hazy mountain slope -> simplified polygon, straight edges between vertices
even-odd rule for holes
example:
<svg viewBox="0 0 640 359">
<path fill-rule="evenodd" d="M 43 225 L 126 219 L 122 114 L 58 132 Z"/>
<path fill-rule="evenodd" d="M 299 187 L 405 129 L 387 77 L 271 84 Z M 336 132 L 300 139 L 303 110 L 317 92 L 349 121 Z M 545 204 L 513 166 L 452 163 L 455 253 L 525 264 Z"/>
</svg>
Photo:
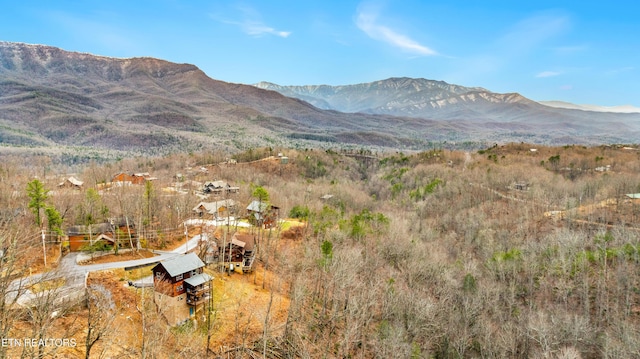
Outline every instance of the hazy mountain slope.
<svg viewBox="0 0 640 359">
<path fill-rule="evenodd" d="M 362 114 L 348 114 L 321 110 L 305 102 L 251 86 L 213 80 L 193 65 L 172 63 L 152 58 L 117 59 L 71 52 L 47 46 L 0 42 L 0 140 L 9 145 L 76 146 L 149 152 L 183 151 L 204 148 L 242 148 L 272 144 L 274 140 L 282 143 L 307 142 L 311 140 L 400 147 L 419 146 L 441 137 L 434 128 L 440 125 L 431 121 Z M 456 134 L 465 137 L 462 131 L 455 130 Z"/>
<path fill-rule="evenodd" d="M 370 83 L 340 86 L 315 85 L 301 86 L 284 86 L 263 82 L 254 86 L 277 91 L 287 96 L 299 98 L 324 108 L 348 112 L 357 112 L 423 118 L 458 123 L 462 121 L 478 124 L 478 137 L 486 136 L 483 130 L 491 128 L 505 140 L 521 138 L 528 138 L 538 140 L 546 138 L 548 142 L 597 143 L 616 141 L 636 142 L 640 129 L 640 115 L 636 113 L 617 113 L 586 111 L 546 106 L 526 98 L 516 93 L 506 94 L 494 93 L 482 88 L 474 88 L 452 85 L 445 82 L 422 79 L 400 78 L 392 78 Z"/>
<path fill-rule="evenodd" d="M 618 106 L 608 106 L 586 105 L 582 105 L 576 104 L 560 101 L 539 101 L 539 103 L 549 107 L 569 109 L 574 109 L 586 111 L 606 112 L 617 113 L 640 113 L 640 108 L 628 105 Z"/>
<path fill-rule="evenodd" d="M 492 142 L 523 141 L 547 143 L 562 141 L 577 143 L 622 142 L 638 138 L 638 114 L 593 117 L 589 112 L 555 109 L 534 103 L 516 94 L 494 94 L 479 88 L 469 88 L 421 79 L 395 79 L 340 89 L 324 86 L 309 89 L 308 96 L 327 93 L 326 102 L 350 104 L 349 110 L 363 110 L 357 113 L 346 113 L 318 108 L 307 102 L 253 86 L 228 83 L 211 79 L 194 65 L 173 63 L 153 58 L 118 59 L 66 51 L 48 46 L 0 42 L 0 144 L 7 146 L 37 146 L 49 148 L 92 148 L 154 154 L 210 148 L 234 149 L 270 145 L 316 144 L 320 141 L 334 145 L 368 145 L 418 149 L 430 146 L 430 142 Z M 364 94 L 379 94 L 373 101 Z M 614 121 L 618 123 L 610 131 L 606 128 Z M 430 89 L 431 94 L 427 96 L 424 89 Z"/>
<path fill-rule="evenodd" d="M 426 118 L 440 117 L 444 114 L 454 113 L 469 110 L 473 112 L 480 112 L 482 106 L 504 103 L 513 104 L 519 103 L 532 104 L 533 102 L 517 94 L 496 94 L 482 88 L 472 88 L 449 84 L 445 82 L 422 79 L 402 78 L 392 78 L 368 83 L 340 86 L 329 86 L 325 85 L 313 86 L 282 86 L 265 82 L 257 83 L 255 87 L 277 91 L 286 96 L 298 98 L 311 103 L 321 108 L 330 109 L 345 112 L 360 112 Z"/>
</svg>

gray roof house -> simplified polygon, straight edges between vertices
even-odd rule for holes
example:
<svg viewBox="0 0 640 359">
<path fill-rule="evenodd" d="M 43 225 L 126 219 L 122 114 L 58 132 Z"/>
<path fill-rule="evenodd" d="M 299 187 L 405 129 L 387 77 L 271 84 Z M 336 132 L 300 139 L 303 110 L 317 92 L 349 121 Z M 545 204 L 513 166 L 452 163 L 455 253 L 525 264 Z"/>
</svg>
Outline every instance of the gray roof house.
<svg viewBox="0 0 640 359">
<path fill-rule="evenodd" d="M 153 267 L 154 287 L 154 300 L 158 306 L 158 310 L 161 311 L 167 320 L 172 325 L 176 325 L 185 321 L 194 316 L 197 311 L 200 304 L 204 304 L 209 297 L 209 283 L 213 278 L 209 275 L 203 272 L 205 265 L 199 257 L 194 253 L 189 253 L 164 260 Z"/>
<path fill-rule="evenodd" d="M 236 202 L 232 199 L 227 199 L 218 201 L 210 202 L 201 202 L 191 210 L 202 216 L 205 214 L 210 214 L 216 217 L 224 217 L 226 213 L 234 210 L 236 206 Z"/>
<path fill-rule="evenodd" d="M 279 207 L 271 205 L 265 202 L 254 200 L 246 208 L 249 215 L 249 220 L 255 220 L 257 224 L 269 228 L 273 225 L 279 216 Z"/>
</svg>

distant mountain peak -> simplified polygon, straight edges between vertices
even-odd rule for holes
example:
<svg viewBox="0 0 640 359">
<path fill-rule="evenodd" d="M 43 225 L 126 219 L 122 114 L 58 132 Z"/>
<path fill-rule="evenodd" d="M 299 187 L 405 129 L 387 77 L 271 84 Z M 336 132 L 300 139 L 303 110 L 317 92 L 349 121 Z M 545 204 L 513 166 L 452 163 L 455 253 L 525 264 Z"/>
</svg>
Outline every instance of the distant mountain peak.
<svg viewBox="0 0 640 359">
<path fill-rule="evenodd" d="M 603 106 L 593 105 L 575 104 L 567 102 L 559 101 L 540 101 L 539 103 L 543 104 L 543 105 L 555 108 L 572 109 L 586 111 L 600 112 L 621 113 L 640 113 L 640 108 L 629 105 L 615 106 Z"/>
<path fill-rule="evenodd" d="M 480 87 L 467 87 L 448 83 L 444 81 L 430 80 L 422 78 L 393 77 L 386 79 L 365 83 L 335 86 L 323 85 L 283 86 L 267 82 L 262 82 L 255 85 L 260 88 L 277 91 L 286 96 L 293 97 L 306 101 L 320 108 L 348 112 L 357 112 L 372 113 L 425 118 L 432 118 L 436 116 L 433 111 L 447 109 L 453 111 L 459 111 L 468 104 L 482 102 L 487 102 L 496 104 L 535 103 L 516 93 L 504 94 L 494 93 Z"/>
</svg>

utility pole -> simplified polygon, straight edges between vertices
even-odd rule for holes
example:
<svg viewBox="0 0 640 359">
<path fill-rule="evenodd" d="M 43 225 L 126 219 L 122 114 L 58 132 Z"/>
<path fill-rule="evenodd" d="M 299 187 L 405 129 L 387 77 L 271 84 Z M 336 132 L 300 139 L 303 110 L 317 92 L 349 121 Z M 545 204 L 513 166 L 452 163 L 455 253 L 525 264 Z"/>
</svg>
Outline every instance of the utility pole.
<svg viewBox="0 0 640 359">
<path fill-rule="evenodd" d="M 226 264 L 226 233 L 223 237 L 223 243 L 222 250 L 223 248 L 222 255 L 222 261 L 221 273 L 224 273 Z"/>
<path fill-rule="evenodd" d="M 207 314 L 207 335 L 206 354 L 206 358 L 208 358 L 209 357 L 210 345 L 212 322 L 212 318 L 211 318 L 213 311 L 213 277 L 209 282 L 209 293 L 208 304 L 206 312 Z"/>
<path fill-rule="evenodd" d="M 229 245 L 229 259 L 228 274 L 230 277 L 231 273 L 231 266 L 233 265 L 232 262 L 232 242 L 230 242 Z"/>
<path fill-rule="evenodd" d="M 45 268 L 47 266 L 46 253 L 45 236 L 45 232 L 43 229 L 41 232 L 42 241 L 43 251 L 44 264 Z"/>
<path fill-rule="evenodd" d="M 185 254 L 189 253 L 188 252 L 188 240 L 189 242 L 187 226 L 186 222 L 183 222 L 184 226 L 184 232 L 186 241 L 185 246 Z"/>
</svg>

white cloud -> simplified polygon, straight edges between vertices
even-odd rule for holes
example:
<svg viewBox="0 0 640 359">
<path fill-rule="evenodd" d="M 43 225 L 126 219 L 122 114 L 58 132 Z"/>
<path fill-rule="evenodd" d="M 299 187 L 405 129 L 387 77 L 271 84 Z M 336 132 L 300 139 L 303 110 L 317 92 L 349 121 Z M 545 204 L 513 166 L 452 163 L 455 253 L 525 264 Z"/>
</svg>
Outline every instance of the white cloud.
<svg viewBox="0 0 640 359">
<path fill-rule="evenodd" d="M 378 23 L 378 10 L 366 5 L 359 8 L 355 21 L 357 26 L 361 30 L 373 39 L 384 42 L 408 52 L 415 54 L 426 56 L 438 55 L 438 53 L 432 49 L 419 43 L 405 35 L 401 34 L 390 28 Z"/>
<path fill-rule="evenodd" d="M 274 35 L 285 38 L 292 34 L 290 32 L 277 30 L 271 27 L 264 25 L 264 24 L 251 21 L 246 21 L 239 24 L 245 33 L 249 35 L 258 37 L 264 34 Z"/>
<path fill-rule="evenodd" d="M 237 26 L 245 33 L 254 37 L 260 37 L 264 35 L 271 35 L 286 38 L 292 34 L 292 32 L 279 30 L 265 24 L 261 19 L 261 15 L 252 8 L 243 6 L 238 8 L 242 14 L 242 20 L 239 21 L 235 20 L 230 20 L 218 19 L 217 16 L 211 16 L 216 20 L 229 24 Z"/>
<path fill-rule="evenodd" d="M 557 76 L 561 74 L 560 72 L 550 71 L 544 71 L 539 73 L 535 76 L 538 78 L 542 78 L 551 77 Z"/>
</svg>

